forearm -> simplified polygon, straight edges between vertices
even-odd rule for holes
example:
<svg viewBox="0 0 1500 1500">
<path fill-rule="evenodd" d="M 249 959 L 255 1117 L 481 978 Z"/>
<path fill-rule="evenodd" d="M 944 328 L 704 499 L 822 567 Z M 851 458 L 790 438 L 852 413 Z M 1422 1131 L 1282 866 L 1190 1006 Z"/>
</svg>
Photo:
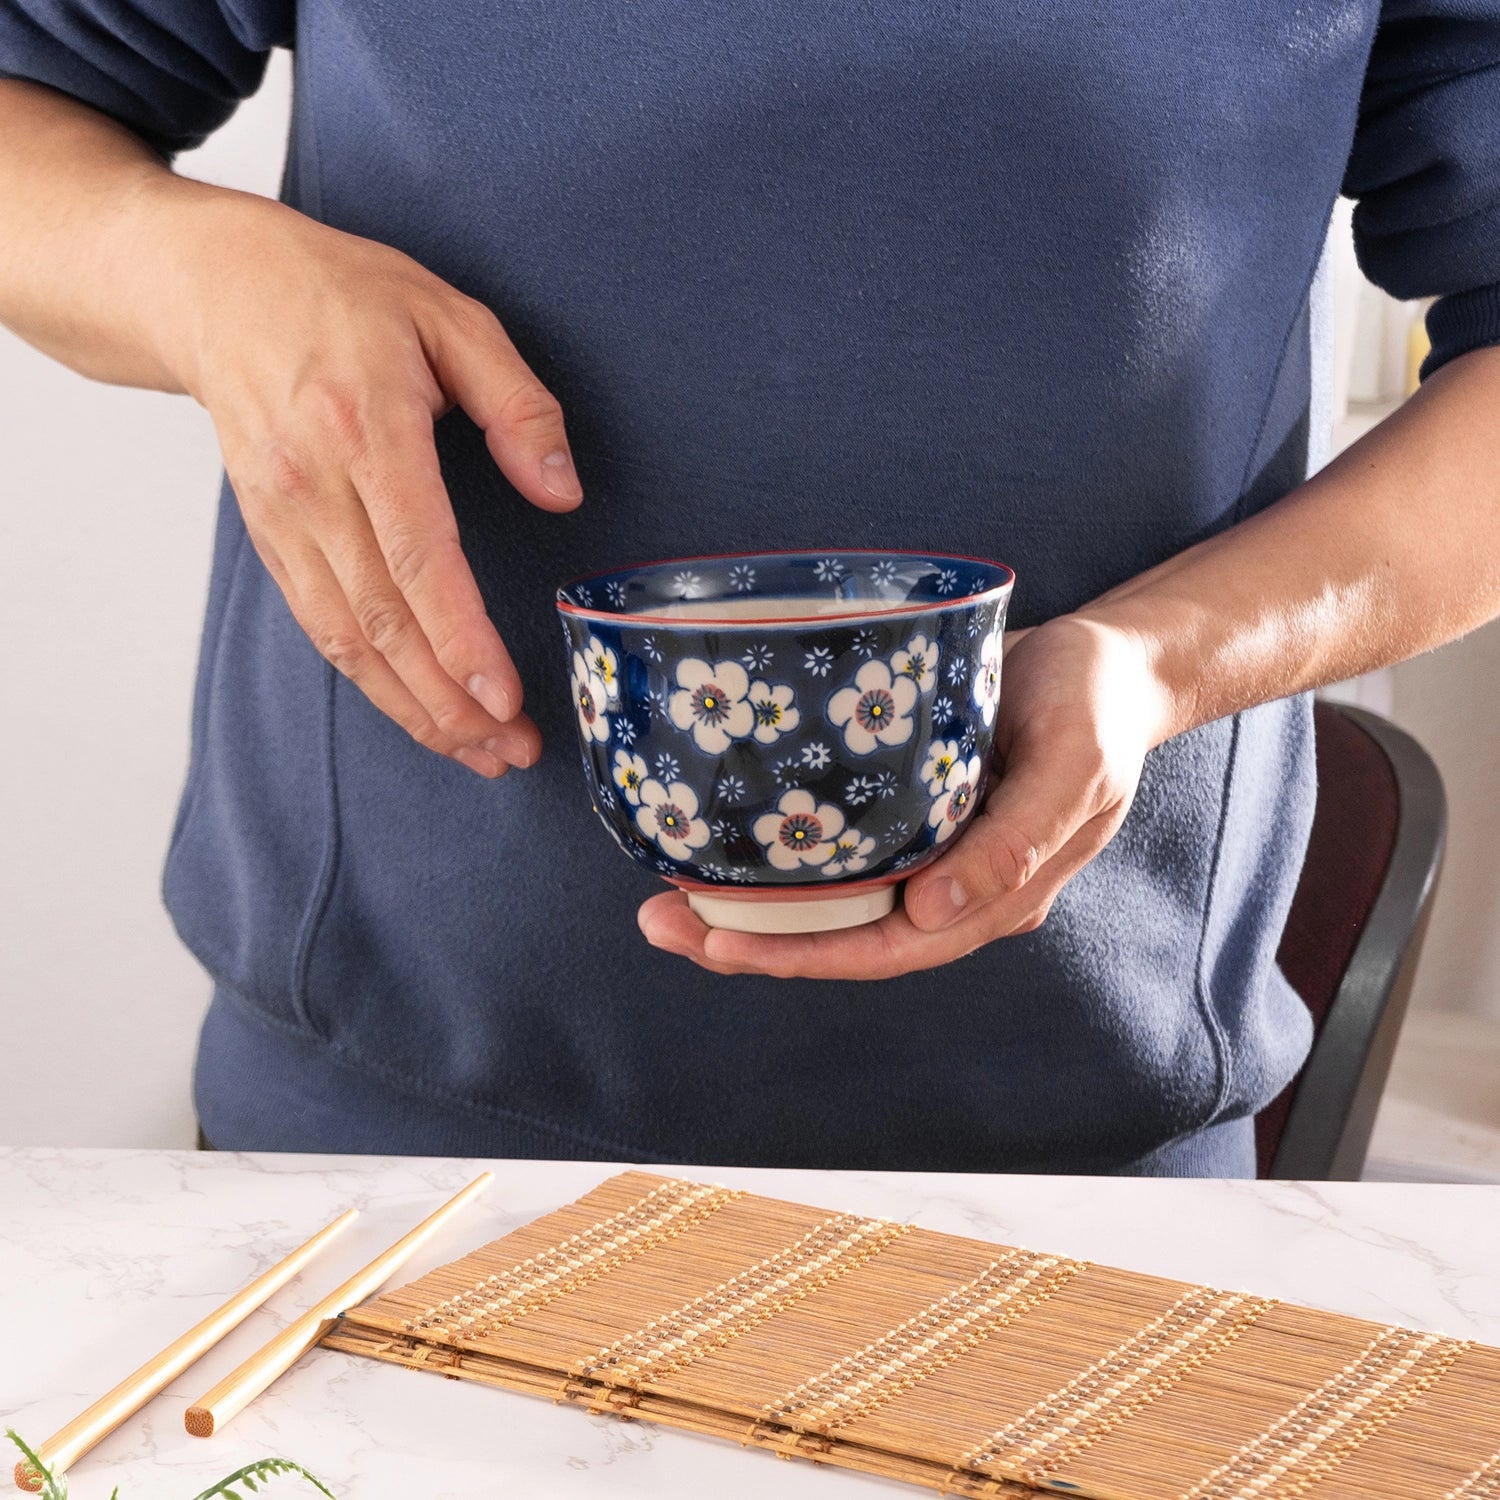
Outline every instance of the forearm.
<svg viewBox="0 0 1500 1500">
<path fill-rule="evenodd" d="M 44 352 L 92 378 L 177 392 L 186 388 L 174 347 L 181 307 L 174 306 L 174 283 L 181 274 L 186 247 L 178 213 L 217 200 L 247 196 L 181 179 L 135 134 L 100 113 L 47 88 L 17 80 L 0 81 L 0 321 Z"/>
<path fill-rule="evenodd" d="M 1308 482 L 1265 511 L 1126 582 L 1078 612 L 1081 617 L 1126 630 L 1143 642 L 1165 690 L 1155 742 L 1254 704 L 1347 678 L 1400 661 L 1456 638 L 1500 613 L 1500 349 L 1482 349 L 1456 360 L 1436 373 L 1408 403 Z"/>
</svg>

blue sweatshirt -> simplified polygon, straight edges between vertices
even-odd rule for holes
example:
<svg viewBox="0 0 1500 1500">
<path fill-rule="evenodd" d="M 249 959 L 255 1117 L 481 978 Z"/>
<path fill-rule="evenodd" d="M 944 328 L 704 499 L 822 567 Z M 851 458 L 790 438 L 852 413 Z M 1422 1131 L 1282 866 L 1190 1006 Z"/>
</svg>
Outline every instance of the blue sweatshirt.
<svg viewBox="0 0 1500 1500">
<path fill-rule="evenodd" d="M 1155 750 L 1120 835 L 1063 891 L 1044 926 L 935 971 L 874 985 L 715 977 L 643 943 L 634 910 L 660 886 L 616 853 L 591 812 L 578 762 L 551 590 L 562 580 L 623 561 L 702 552 L 837 546 L 952 550 L 1004 559 L 1018 570 L 1012 624 L 1043 622 L 1277 500 L 1321 460 L 1322 244 L 1336 194 L 1353 194 L 1361 264 L 1397 296 L 1437 295 L 1429 369 L 1500 336 L 1500 0 L 977 0 L 963 5 L 891 0 L 663 0 L 418 4 L 400 0 L 0 0 L 0 71 L 50 84 L 107 112 L 168 153 L 201 141 L 257 85 L 270 47 L 296 49 L 295 112 L 284 198 L 318 220 L 395 245 L 492 308 L 566 410 L 587 501 L 574 516 L 541 515 L 510 488 L 461 414 L 439 424 L 438 445 L 466 550 L 549 746 L 539 767 L 490 784 L 414 745 L 312 650 L 248 542 L 230 492 L 222 495 L 185 793 L 164 884 L 177 929 L 217 982 L 200 1049 L 195 1093 L 207 1136 L 228 1147 L 983 1170 L 1248 1170 L 1249 1118 L 1295 1074 L 1310 1042 L 1309 1018 L 1273 961 L 1308 834 L 1315 793 L 1309 700 L 1277 701 L 1207 725 Z"/>
</svg>

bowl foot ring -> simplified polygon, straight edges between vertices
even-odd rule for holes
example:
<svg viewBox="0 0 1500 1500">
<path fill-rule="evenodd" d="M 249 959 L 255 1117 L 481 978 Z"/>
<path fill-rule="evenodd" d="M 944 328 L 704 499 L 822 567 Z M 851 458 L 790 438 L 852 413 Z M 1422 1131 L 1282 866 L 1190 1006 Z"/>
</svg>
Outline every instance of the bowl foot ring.
<svg viewBox="0 0 1500 1500">
<path fill-rule="evenodd" d="M 757 899 L 688 892 L 689 907 L 709 927 L 761 934 L 787 934 L 839 930 L 878 920 L 895 908 L 897 885 L 891 884 L 872 890 L 816 900 L 796 899 Z"/>
</svg>

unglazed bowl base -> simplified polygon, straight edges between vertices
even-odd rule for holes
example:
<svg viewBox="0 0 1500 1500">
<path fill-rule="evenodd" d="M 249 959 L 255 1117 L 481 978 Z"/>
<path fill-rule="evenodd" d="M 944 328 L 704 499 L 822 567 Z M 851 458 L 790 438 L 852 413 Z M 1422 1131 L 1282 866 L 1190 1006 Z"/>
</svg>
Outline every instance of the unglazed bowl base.
<svg viewBox="0 0 1500 1500">
<path fill-rule="evenodd" d="M 897 888 L 895 883 L 867 891 L 817 900 L 795 899 L 747 899 L 692 892 L 688 893 L 689 907 L 709 927 L 760 934 L 792 934 L 837 930 L 857 926 L 880 919 L 894 909 Z"/>
</svg>

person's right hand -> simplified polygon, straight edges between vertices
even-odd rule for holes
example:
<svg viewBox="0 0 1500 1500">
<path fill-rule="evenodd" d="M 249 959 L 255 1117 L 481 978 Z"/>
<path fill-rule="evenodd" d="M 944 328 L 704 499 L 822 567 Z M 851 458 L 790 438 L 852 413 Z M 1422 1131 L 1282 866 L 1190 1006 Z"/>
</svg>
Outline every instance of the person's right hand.
<svg viewBox="0 0 1500 1500">
<path fill-rule="evenodd" d="M 492 312 L 391 248 L 322 225 L 279 203 L 217 189 L 173 184 L 181 244 L 167 288 L 162 357 L 211 415 L 250 539 L 317 650 L 417 741 L 488 777 L 535 762 L 541 750 L 538 730 L 523 712 L 520 676 L 486 611 L 463 551 L 434 446 L 433 421 L 456 404 L 485 432 L 488 449 L 509 481 L 530 502 L 548 511 L 569 512 L 582 500 L 558 403 L 526 365 Z"/>
</svg>

